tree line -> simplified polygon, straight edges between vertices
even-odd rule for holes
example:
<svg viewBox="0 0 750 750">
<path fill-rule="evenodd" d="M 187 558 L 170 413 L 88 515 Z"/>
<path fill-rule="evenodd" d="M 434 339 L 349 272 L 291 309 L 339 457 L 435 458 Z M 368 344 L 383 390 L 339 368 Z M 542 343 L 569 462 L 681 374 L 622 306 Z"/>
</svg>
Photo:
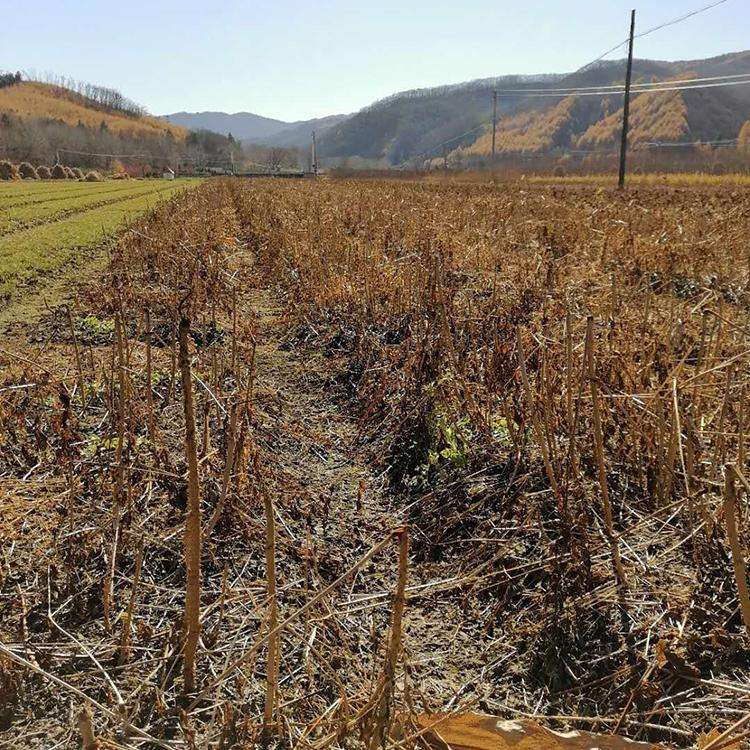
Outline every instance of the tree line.
<svg viewBox="0 0 750 750">
<path fill-rule="evenodd" d="M 104 111 L 121 113 L 134 118 L 142 117 L 148 114 L 146 109 L 124 95 L 116 89 L 82 81 L 70 77 L 49 72 L 41 74 L 27 71 L 24 75 L 25 80 L 43 83 L 54 87 L 69 98 L 76 100 L 92 108 Z"/>
<path fill-rule="evenodd" d="M 14 73 L 0 73 L 0 88 L 3 88 L 18 84 L 22 81 L 22 76 L 20 72 Z"/>
<path fill-rule="evenodd" d="M 107 170 L 116 162 L 122 163 L 131 174 L 158 173 L 168 166 L 181 172 L 249 170 L 257 169 L 259 164 L 266 165 L 269 171 L 303 166 L 304 157 L 299 150 L 252 146 L 244 146 L 232 137 L 205 130 L 191 131 L 185 139 L 177 139 L 166 129 L 163 135 L 134 135 L 112 132 L 103 120 L 99 127 L 90 127 L 80 122 L 74 126 L 52 118 L 20 118 L 4 112 L 0 117 L 0 159 L 8 159 L 14 163 L 29 162 L 35 165 L 52 165 L 59 159 L 69 166 Z"/>
</svg>

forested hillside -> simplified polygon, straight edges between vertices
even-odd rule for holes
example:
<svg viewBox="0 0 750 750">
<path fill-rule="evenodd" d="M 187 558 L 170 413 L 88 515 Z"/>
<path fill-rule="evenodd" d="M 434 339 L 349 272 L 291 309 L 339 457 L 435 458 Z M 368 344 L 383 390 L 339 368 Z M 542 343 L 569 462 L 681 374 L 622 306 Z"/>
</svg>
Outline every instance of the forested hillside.
<svg viewBox="0 0 750 750">
<path fill-rule="evenodd" d="M 566 76 L 558 75 L 488 79 L 453 86 L 405 92 L 376 103 L 333 127 L 321 140 L 321 154 L 335 161 L 354 158 L 390 166 L 413 160 L 415 164 L 449 154 L 488 155 L 491 149 L 492 91 L 501 89 L 498 105 L 497 154 L 539 153 L 584 148 L 608 148 L 617 141 L 623 96 L 559 97 L 535 97 L 522 93 L 523 89 L 545 87 L 575 88 L 621 85 L 624 79 L 624 61 L 602 62 Z M 750 114 L 750 86 L 653 94 L 634 97 L 633 133 L 635 142 L 734 139 Z M 750 52 L 740 52 L 704 60 L 671 62 L 640 60 L 634 61 L 634 83 L 645 83 L 750 73 Z"/>
<path fill-rule="evenodd" d="M 37 164 L 53 164 L 59 159 L 72 166 L 107 168 L 116 160 L 123 163 L 131 172 L 158 171 L 169 165 L 191 167 L 229 164 L 234 152 L 239 158 L 241 151 L 239 144 L 222 135 L 203 131 L 191 132 L 179 126 L 149 115 L 144 109 L 114 89 L 89 84 L 59 77 L 45 81 L 24 80 L 20 74 L 6 74 L 0 77 L 0 159 Z"/>
</svg>

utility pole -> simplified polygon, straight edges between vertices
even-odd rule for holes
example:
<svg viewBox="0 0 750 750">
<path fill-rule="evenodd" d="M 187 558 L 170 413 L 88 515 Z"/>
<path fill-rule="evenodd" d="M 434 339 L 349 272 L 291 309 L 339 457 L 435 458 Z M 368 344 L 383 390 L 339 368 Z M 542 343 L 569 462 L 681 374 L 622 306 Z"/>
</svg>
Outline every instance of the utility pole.
<svg viewBox="0 0 750 750">
<path fill-rule="evenodd" d="M 496 89 L 493 92 L 493 112 L 492 135 L 492 160 L 494 164 L 496 154 L 496 136 L 497 114 L 497 101 L 498 93 Z"/>
<path fill-rule="evenodd" d="M 626 82 L 624 99 L 623 122 L 621 145 L 619 175 L 619 189 L 624 189 L 625 183 L 627 150 L 628 146 L 628 139 L 629 117 L 631 84 L 632 78 L 633 52 L 636 10 L 631 11 L 631 19 L 628 58 L 626 76 Z"/>
<path fill-rule="evenodd" d="M 312 138 L 311 165 L 313 174 L 317 177 L 318 169 L 316 153 L 316 135 L 315 131 L 312 131 Z"/>
</svg>

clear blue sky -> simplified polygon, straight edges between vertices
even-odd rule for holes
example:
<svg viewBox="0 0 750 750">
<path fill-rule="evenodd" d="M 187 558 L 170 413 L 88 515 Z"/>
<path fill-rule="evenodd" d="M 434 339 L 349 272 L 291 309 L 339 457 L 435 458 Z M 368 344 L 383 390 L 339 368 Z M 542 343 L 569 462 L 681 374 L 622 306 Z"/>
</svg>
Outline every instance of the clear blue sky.
<svg viewBox="0 0 750 750">
<path fill-rule="evenodd" d="M 451 0 L 323 0 L 315 3 L 302 0 L 127 0 L 114 3 L 97 0 L 2 0 L 0 19 L 0 68 L 50 70 L 91 82 L 114 86 L 156 114 L 185 110 L 247 111 L 288 120 L 352 111 L 395 91 L 511 73 L 566 72 L 576 69 L 626 37 L 629 9 L 636 6 L 641 30 L 707 4 L 713 0 Z M 750 1 L 729 0 L 723 5 L 637 42 L 636 56 L 663 59 L 691 59 L 750 48 Z"/>
</svg>

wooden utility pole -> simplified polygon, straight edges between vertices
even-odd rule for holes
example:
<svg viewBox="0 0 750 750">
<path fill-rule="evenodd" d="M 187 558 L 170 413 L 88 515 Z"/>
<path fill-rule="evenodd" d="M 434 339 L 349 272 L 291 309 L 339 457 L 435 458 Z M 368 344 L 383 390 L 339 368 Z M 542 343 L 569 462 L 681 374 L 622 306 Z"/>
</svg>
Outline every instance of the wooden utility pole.
<svg viewBox="0 0 750 750">
<path fill-rule="evenodd" d="M 632 76 L 633 52 L 636 10 L 631 10 L 631 20 L 629 40 L 629 46 L 625 88 L 623 118 L 620 159 L 619 176 L 619 188 L 624 189 L 625 183 L 629 120 L 630 98 Z"/>
<path fill-rule="evenodd" d="M 493 90 L 493 106 L 492 139 L 492 161 L 494 162 L 496 155 L 496 136 L 497 114 L 497 100 L 498 94 L 497 90 Z"/>
<path fill-rule="evenodd" d="M 311 165 L 313 174 L 317 177 L 318 170 L 316 152 L 316 135 L 315 131 L 312 131 L 312 140 Z"/>
</svg>

